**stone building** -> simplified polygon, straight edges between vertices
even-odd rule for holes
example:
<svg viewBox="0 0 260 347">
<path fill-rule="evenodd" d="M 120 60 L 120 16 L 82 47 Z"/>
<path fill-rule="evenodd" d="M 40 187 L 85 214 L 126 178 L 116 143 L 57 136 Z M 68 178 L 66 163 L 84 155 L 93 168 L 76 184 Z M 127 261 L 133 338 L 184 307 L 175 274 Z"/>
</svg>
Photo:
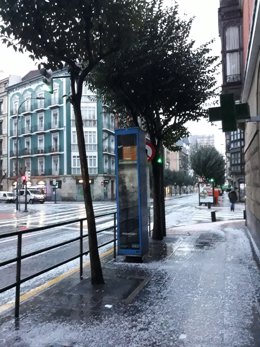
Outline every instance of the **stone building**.
<svg viewBox="0 0 260 347">
<path fill-rule="evenodd" d="M 260 2 L 257 0 L 245 0 L 241 2 L 241 8 L 243 12 L 243 44 L 244 76 L 243 87 L 241 95 L 241 101 L 249 103 L 250 111 L 251 121 L 245 123 L 245 146 L 244 150 L 245 160 L 246 192 L 246 200 L 247 224 L 260 249 L 260 138 L 259 129 L 260 125 L 259 121 L 260 109 L 260 53 L 259 49 L 260 43 Z"/>
<path fill-rule="evenodd" d="M 235 102 L 240 103 L 243 80 L 243 52 L 242 17 L 241 0 L 221 0 L 218 14 L 219 24 L 219 32 L 221 40 L 222 52 L 222 77 L 223 81 L 222 86 L 222 94 L 233 94 Z M 225 133 L 226 141 L 226 175 L 228 183 L 232 186 L 238 188 L 239 196 L 239 201 L 244 201 L 245 193 L 245 171 L 244 148 L 244 128 Z"/>
<path fill-rule="evenodd" d="M 260 0 L 220 0 L 219 17 L 220 34 L 222 43 L 223 71 L 223 92 L 233 93 L 237 102 L 248 103 L 250 108 L 250 119 L 246 121 L 242 124 L 244 135 L 243 141 L 244 143 L 243 154 L 245 166 L 246 202 L 247 225 L 257 245 L 260 249 L 260 136 L 259 132 L 260 96 L 260 53 L 259 49 L 260 43 Z"/>
</svg>

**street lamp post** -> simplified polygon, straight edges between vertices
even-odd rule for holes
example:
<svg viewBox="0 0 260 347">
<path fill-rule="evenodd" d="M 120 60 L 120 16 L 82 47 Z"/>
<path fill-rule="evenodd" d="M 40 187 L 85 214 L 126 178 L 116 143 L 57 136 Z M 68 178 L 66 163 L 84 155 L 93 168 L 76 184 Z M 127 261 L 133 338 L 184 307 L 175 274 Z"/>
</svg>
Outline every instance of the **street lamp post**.
<svg viewBox="0 0 260 347">
<path fill-rule="evenodd" d="M 34 98 L 27 98 L 20 103 L 17 110 L 16 117 L 16 211 L 20 210 L 19 209 L 19 189 L 18 185 L 19 177 L 19 136 L 18 127 L 19 117 L 19 113 L 22 106 L 26 101 L 31 100 L 40 100 L 45 98 L 43 97 L 36 97 Z M 25 200 L 27 203 L 27 191 L 25 191 L 26 197 L 25 195 Z"/>
</svg>

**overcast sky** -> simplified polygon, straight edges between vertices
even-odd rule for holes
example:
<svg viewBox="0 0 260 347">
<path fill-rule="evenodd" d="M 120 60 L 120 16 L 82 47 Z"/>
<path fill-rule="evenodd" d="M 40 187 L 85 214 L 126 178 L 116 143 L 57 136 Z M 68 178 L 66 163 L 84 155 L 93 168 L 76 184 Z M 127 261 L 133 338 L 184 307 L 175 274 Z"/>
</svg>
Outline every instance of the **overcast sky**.
<svg viewBox="0 0 260 347">
<path fill-rule="evenodd" d="M 220 45 L 220 40 L 218 34 L 218 14 L 219 0 L 178 0 L 181 15 L 183 17 L 185 13 L 188 18 L 195 17 L 193 24 L 191 33 L 197 44 L 199 45 L 215 38 L 215 42 L 212 48 L 212 54 L 220 55 L 221 50 Z M 8 48 L 0 43 L 0 79 L 10 75 L 25 75 L 29 70 L 37 69 L 37 65 L 26 55 L 14 52 L 13 48 Z M 217 125 L 211 126 L 205 121 L 200 122 L 191 124 L 193 125 L 189 128 L 192 134 L 214 134 L 216 139 L 216 145 L 218 150 L 223 152 L 224 148 L 224 135 L 219 129 L 222 124 L 218 121 Z M 174 5 L 174 0 L 164 0 L 166 5 Z M 221 84 L 221 77 L 219 74 L 218 79 L 219 86 Z"/>
</svg>

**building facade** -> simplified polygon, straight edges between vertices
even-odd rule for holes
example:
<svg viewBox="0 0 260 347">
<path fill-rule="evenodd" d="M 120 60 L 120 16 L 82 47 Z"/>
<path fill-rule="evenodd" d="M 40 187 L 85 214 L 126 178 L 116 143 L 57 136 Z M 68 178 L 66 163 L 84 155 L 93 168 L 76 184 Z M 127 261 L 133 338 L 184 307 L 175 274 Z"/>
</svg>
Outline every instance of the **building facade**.
<svg viewBox="0 0 260 347">
<path fill-rule="evenodd" d="M 219 34 L 221 39 L 222 53 L 222 77 L 223 81 L 222 86 L 222 94 L 233 94 L 235 102 L 240 103 L 243 80 L 243 34 L 241 0 L 220 0 L 220 4 L 218 16 L 219 24 Z M 239 200 L 244 202 L 245 196 L 245 171 L 244 148 L 244 126 L 242 128 L 225 134 L 226 140 L 226 177 L 229 184 L 237 188 L 239 193 Z"/>
<path fill-rule="evenodd" d="M 213 134 L 209 135 L 193 135 L 189 137 L 189 141 L 192 147 L 193 146 L 215 146 L 215 138 Z"/>
<path fill-rule="evenodd" d="M 241 161 L 245 168 L 246 200 L 246 207 L 247 225 L 257 245 L 260 248 L 260 148 L 259 121 L 260 107 L 260 54 L 259 50 L 260 42 L 260 0 L 221 0 L 219 10 L 220 32 L 222 43 L 222 50 L 224 50 L 223 63 L 223 74 L 224 78 L 223 87 L 224 92 L 232 92 L 240 102 L 249 104 L 251 119 L 245 121 L 242 125 L 243 137 L 239 136 L 244 146 Z M 225 84 L 225 78 L 228 83 L 228 70 L 232 74 L 241 76 L 241 83 L 237 80 L 236 88 L 232 90 L 233 85 Z M 234 19 L 225 21 L 225 17 L 228 11 L 237 14 Z M 229 51 L 225 50 L 225 38 L 228 38 L 231 45 Z M 237 141 L 238 137 L 231 138 L 229 134 L 228 143 L 231 149 L 232 140 Z M 230 53 L 230 59 L 226 54 Z M 239 50 L 238 47 L 238 39 L 239 41 Z M 229 59 L 230 65 L 227 64 Z"/>
<path fill-rule="evenodd" d="M 7 173 L 7 142 L 8 144 L 7 137 L 7 93 L 6 89 L 8 85 L 8 78 L 7 78 L 0 81 L 0 186 L 1 190 L 6 190 L 6 182 L 5 178 Z"/>
<path fill-rule="evenodd" d="M 8 100 L 7 87 L 18 82 L 22 79 L 18 76 L 10 76 L 0 81 L 0 190 L 8 190 L 8 182 L 7 178 L 8 174 L 8 148 L 9 150 L 8 143 Z"/>
<path fill-rule="evenodd" d="M 74 114 L 73 109 L 66 96 L 70 95 L 70 81 L 65 71 L 58 71 L 53 74 L 53 94 L 45 90 L 39 70 L 29 72 L 21 81 L 7 88 L 8 104 L 8 120 L 7 129 L 8 137 L 7 178 L 9 191 L 16 186 L 16 179 L 24 175 L 28 177 L 28 185 L 42 187 L 45 191 L 48 200 L 56 199 L 66 201 L 83 201 L 83 189 Z M 101 101 L 84 85 L 81 108 L 92 195 L 93 200 L 115 199 L 115 180 L 114 135 L 115 119 L 114 115 L 106 112 Z"/>
<path fill-rule="evenodd" d="M 243 53 L 244 69 L 244 81 L 241 96 L 242 102 L 249 102 L 251 120 L 245 123 L 245 146 L 244 150 L 245 162 L 246 192 L 246 202 L 247 224 L 260 250 L 260 136 L 259 132 L 260 128 L 259 118 L 260 112 L 260 54 L 259 50 L 260 42 L 260 0 L 245 0 L 241 2 L 241 9 L 243 12 L 243 37 L 244 49 Z"/>
</svg>

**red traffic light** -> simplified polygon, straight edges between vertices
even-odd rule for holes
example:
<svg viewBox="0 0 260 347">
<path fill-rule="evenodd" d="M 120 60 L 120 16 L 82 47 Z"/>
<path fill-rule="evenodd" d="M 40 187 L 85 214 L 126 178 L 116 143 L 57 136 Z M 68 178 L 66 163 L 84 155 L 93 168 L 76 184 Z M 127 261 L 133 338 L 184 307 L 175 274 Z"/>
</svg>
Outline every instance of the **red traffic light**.
<svg viewBox="0 0 260 347">
<path fill-rule="evenodd" d="M 25 184 L 26 184 L 26 176 L 22 176 L 21 179 L 22 177 L 22 183 Z"/>
</svg>

